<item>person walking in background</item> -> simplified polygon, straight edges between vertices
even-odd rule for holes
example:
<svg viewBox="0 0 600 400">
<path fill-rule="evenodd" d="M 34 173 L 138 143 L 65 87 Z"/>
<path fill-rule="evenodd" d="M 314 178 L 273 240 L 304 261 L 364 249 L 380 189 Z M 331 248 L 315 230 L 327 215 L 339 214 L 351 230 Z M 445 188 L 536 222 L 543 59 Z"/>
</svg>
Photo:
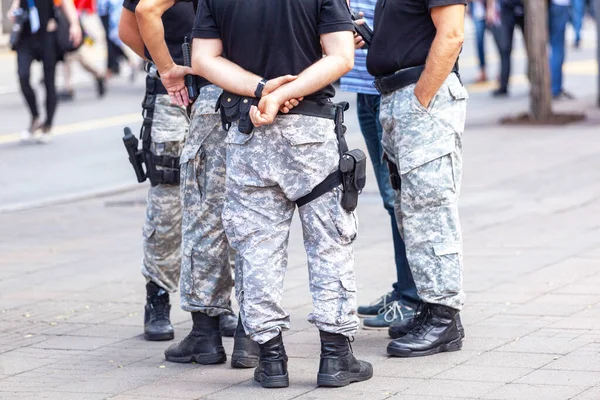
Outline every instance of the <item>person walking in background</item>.
<svg viewBox="0 0 600 400">
<path fill-rule="evenodd" d="M 564 91 L 563 86 L 563 72 L 562 70 L 565 57 L 565 34 L 566 28 L 569 18 L 570 4 L 570 0 L 551 0 L 549 6 L 549 31 L 550 53 L 550 63 L 551 81 L 552 95 L 554 99 L 573 99 L 572 95 Z"/>
<path fill-rule="evenodd" d="M 122 0 L 98 0 L 97 5 L 97 11 L 100 18 L 106 34 L 107 58 L 107 69 L 105 77 L 110 78 L 114 75 L 120 75 L 120 59 L 126 59 L 132 70 L 131 77 L 132 81 L 135 75 L 136 67 L 136 63 L 133 59 L 133 54 L 128 54 L 128 51 L 119 38 L 118 29 L 119 22 L 122 10 Z"/>
<path fill-rule="evenodd" d="M 363 322 L 364 329 L 386 329 L 395 321 L 412 318 L 414 314 L 414 308 L 420 302 L 412 275 L 406 257 L 405 245 L 399 233 L 394 211 L 394 205 L 395 193 L 391 185 L 389 171 L 383 160 L 383 149 L 381 144 L 382 128 L 379 119 L 379 111 L 380 95 L 373 86 L 373 77 L 366 71 L 366 64 L 367 50 L 357 49 L 355 53 L 355 60 L 354 69 L 341 79 L 341 91 L 357 92 L 357 113 L 362 135 L 365 141 L 374 170 L 380 194 L 384 207 L 390 215 L 397 279 L 392 291 L 382 296 L 370 305 L 358 306 L 358 316 L 367 317 Z M 373 28 L 373 19 L 376 0 L 351 1 L 352 10 L 363 13 L 364 21 Z"/>
<path fill-rule="evenodd" d="M 586 11 L 593 17 L 595 17 L 594 0 L 572 0 L 571 4 L 571 8 L 570 21 L 572 25 L 575 32 L 574 48 L 579 48 L 581 41 L 581 31 L 583 24 L 583 22 Z"/>
<path fill-rule="evenodd" d="M 524 19 L 524 6 L 522 0 L 498 0 L 500 3 L 500 19 L 501 35 L 500 46 L 501 68 L 499 83 L 499 87 L 492 93 L 494 97 L 508 96 L 508 87 L 511 70 L 511 57 L 513 45 L 513 38 L 515 26 L 518 26 L 524 35 L 525 26 Z M 488 10 L 493 10 L 496 6 L 496 0 L 488 0 Z"/>
<path fill-rule="evenodd" d="M 20 87 L 31 114 L 31 122 L 28 128 L 22 132 L 22 139 L 28 141 L 41 130 L 40 141 L 46 141 L 50 138 L 57 102 L 55 82 L 55 69 L 57 61 L 63 54 L 59 54 L 57 36 L 58 23 L 55 17 L 55 6 L 53 0 L 14 0 L 8 12 L 8 17 L 13 23 L 15 14 L 19 8 L 28 18 L 22 27 L 21 35 L 15 46 Z M 36 100 L 36 96 L 30 82 L 30 73 L 31 65 L 34 60 L 42 62 L 46 95 L 45 107 L 46 111 L 45 122 L 41 122 Z M 69 38 L 76 47 L 81 41 L 82 33 L 72 0 L 63 0 L 60 7 L 69 21 Z"/>
<path fill-rule="evenodd" d="M 476 83 L 482 83 L 488 80 L 486 68 L 485 33 L 488 29 L 492 34 L 499 52 L 500 50 L 501 33 L 498 15 L 497 7 L 493 7 L 490 14 L 488 13 L 486 0 L 469 0 L 469 14 L 470 14 L 474 24 L 476 35 L 476 45 L 479 62 L 479 75 L 475 82 Z"/>
</svg>

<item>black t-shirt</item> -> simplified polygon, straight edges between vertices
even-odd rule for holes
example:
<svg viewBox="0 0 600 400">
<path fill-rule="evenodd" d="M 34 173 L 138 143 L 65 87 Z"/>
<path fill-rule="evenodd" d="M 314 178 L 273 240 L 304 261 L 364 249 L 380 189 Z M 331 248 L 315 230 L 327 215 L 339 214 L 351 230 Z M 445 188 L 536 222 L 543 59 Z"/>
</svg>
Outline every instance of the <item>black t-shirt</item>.
<svg viewBox="0 0 600 400">
<path fill-rule="evenodd" d="M 34 0 L 34 4 L 38 11 L 39 18 L 40 22 L 40 27 L 37 33 L 45 33 L 47 25 L 50 19 L 54 17 L 54 4 L 53 0 Z M 23 27 L 23 31 L 22 31 L 24 35 L 32 35 L 29 19 L 28 18 Z M 29 10 L 28 0 L 20 0 L 20 8 L 25 10 Z"/>
<path fill-rule="evenodd" d="M 182 65 L 183 63 L 182 45 L 186 36 L 191 39 L 191 34 L 194 21 L 195 10 L 192 2 L 186 2 L 182 1 L 177 3 L 170 8 L 163 14 L 162 19 L 164 27 L 164 38 L 173 61 L 177 64 Z M 123 7 L 134 13 L 139 0 L 124 0 Z M 145 54 L 148 59 L 152 58 L 145 47 Z"/>
<path fill-rule="evenodd" d="M 436 34 L 436 30 L 430 15 L 430 10 L 435 7 L 458 4 L 466 5 L 468 0 L 378 0 L 375 10 L 374 34 L 367 58 L 367 68 L 370 74 L 376 77 L 389 75 L 401 69 L 425 64 L 430 48 Z"/>
<path fill-rule="evenodd" d="M 246 70 L 269 79 L 289 74 L 297 75 L 322 58 L 323 54 L 320 42 L 320 35 L 340 31 L 352 31 L 353 27 L 348 9 L 344 0 L 261 0 L 257 1 L 239 0 L 200 0 L 192 37 L 211 39 L 218 38 L 222 40 L 225 57 Z M 329 85 L 310 97 L 333 97 L 336 91 Z"/>
</svg>

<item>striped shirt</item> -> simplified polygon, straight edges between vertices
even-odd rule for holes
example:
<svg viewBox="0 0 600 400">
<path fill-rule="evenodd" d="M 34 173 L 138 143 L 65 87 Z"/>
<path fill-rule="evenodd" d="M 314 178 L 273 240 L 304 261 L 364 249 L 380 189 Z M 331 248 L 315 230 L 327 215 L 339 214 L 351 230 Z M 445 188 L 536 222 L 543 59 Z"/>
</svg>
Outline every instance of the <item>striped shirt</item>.
<svg viewBox="0 0 600 400">
<path fill-rule="evenodd" d="M 374 78 L 367 72 L 366 64 L 367 50 L 359 49 L 355 51 L 355 60 L 353 70 L 341 78 L 341 90 L 343 91 L 367 94 L 379 94 L 372 84 Z M 357 12 L 363 12 L 365 21 L 373 29 L 374 11 L 377 0 L 351 0 L 350 5 L 353 10 Z"/>
</svg>

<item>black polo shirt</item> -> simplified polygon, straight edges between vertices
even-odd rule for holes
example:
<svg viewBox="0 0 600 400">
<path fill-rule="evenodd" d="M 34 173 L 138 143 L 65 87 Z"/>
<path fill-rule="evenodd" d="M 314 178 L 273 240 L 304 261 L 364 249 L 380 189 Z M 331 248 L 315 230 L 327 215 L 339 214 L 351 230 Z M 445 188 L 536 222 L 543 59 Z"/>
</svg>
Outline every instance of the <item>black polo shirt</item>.
<svg viewBox="0 0 600 400">
<path fill-rule="evenodd" d="M 376 77 L 389 75 L 401 69 L 425 64 L 430 48 L 436 34 L 436 30 L 430 15 L 430 10 L 435 7 L 459 4 L 466 5 L 468 0 L 378 0 L 375 10 L 374 35 L 367 57 L 367 68 L 370 74 Z"/>
<path fill-rule="evenodd" d="M 210 39 L 218 38 L 222 40 L 225 57 L 246 70 L 269 79 L 289 74 L 297 75 L 323 57 L 320 41 L 320 35 L 334 32 L 354 30 L 345 0 L 200 0 L 192 37 Z M 309 97 L 333 97 L 336 91 L 329 85 Z"/>
<path fill-rule="evenodd" d="M 182 2 L 177 3 L 166 11 L 162 17 L 164 28 L 164 38 L 171 56 L 174 62 L 179 65 L 183 65 L 182 45 L 186 36 L 191 40 L 191 34 L 194 22 L 195 9 L 192 2 Z M 140 0 L 124 0 L 123 7 L 132 12 L 134 12 Z M 145 47 L 145 55 L 151 61 L 151 56 Z"/>
</svg>

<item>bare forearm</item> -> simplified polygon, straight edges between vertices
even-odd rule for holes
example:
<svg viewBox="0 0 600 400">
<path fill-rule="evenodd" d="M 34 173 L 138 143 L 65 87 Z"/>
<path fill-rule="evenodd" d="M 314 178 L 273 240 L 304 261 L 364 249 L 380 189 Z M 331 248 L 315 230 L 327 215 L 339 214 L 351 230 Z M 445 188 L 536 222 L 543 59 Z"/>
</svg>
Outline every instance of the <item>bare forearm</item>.
<svg viewBox="0 0 600 400">
<path fill-rule="evenodd" d="M 348 72 L 353 68 L 353 60 L 346 57 L 332 55 L 323 58 L 299 74 L 297 79 L 282 86 L 273 92 L 282 100 L 304 97 L 314 93 L 335 81 Z"/>
<path fill-rule="evenodd" d="M 415 93 L 420 93 L 420 97 L 431 100 L 437 92 L 451 72 L 459 55 L 463 41 L 463 37 L 461 33 L 445 34 L 438 33 L 433 41 L 426 64 L 425 69 L 415 87 Z"/>
<path fill-rule="evenodd" d="M 146 46 L 159 72 L 163 73 L 172 67 L 174 63 L 164 39 L 164 27 L 161 17 L 164 11 L 160 8 L 152 4 L 148 4 L 140 2 L 135 14 L 142 39 Z"/>
<path fill-rule="evenodd" d="M 64 0 L 62 3 L 62 8 L 68 20 L 70 25 L 78 25 L 79 21 L 76 9 L 74 5 L 73 0 Z"/>
<path fill-rule="evenodd" d="M 146 57 L 144 49 L 144 43 L 139 31 L 136 18 L 134 13 L 127 9 L 123 9 L 119 25 L 119 38 L 140 57 L 146 61 Z"/>
<path fill-rule="evenodd" d="M 205 77 L 209 81 L 227 91 L 244 96 L 253 97 L 258 84 L 263 78 L 244 69 L 230 61 L 222 57 L 201 57 L 199 52 L 195 51 L 196 56 L 193 57 L 192 64 L 192 68 L 195 74 Z"/>
</svg>

